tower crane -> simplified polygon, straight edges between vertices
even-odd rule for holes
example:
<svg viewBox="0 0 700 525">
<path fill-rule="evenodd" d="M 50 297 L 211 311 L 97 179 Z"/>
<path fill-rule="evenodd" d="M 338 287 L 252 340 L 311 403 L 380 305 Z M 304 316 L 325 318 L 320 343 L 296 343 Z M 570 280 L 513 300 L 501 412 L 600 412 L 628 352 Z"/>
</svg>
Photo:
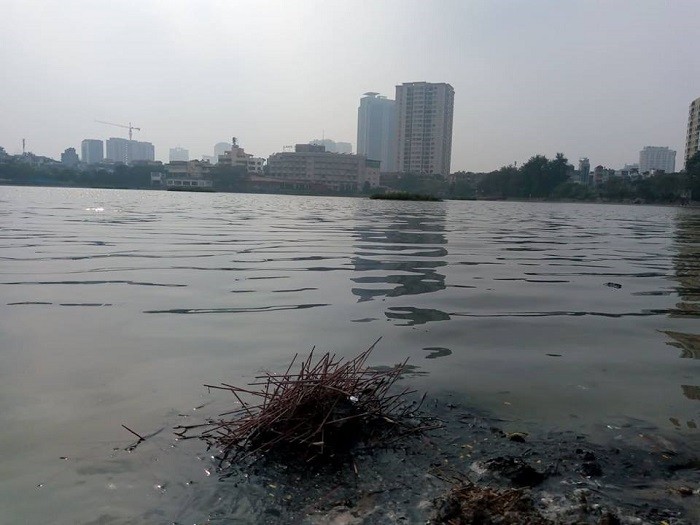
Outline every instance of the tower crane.
<svg viewBox="0 0 700 525">
<path fill-rule="evenodd" d="M 127 129 L 129 130 L 129 140 L 132 140 L 132 136 L 133 130 L 141 131 L 141 127 L 136 127 L 132 126 L 131 122 L 127 125 L 113 123 L 99 120 L 95 120 L 95 122 L 101 123 Z"/>
</svg>

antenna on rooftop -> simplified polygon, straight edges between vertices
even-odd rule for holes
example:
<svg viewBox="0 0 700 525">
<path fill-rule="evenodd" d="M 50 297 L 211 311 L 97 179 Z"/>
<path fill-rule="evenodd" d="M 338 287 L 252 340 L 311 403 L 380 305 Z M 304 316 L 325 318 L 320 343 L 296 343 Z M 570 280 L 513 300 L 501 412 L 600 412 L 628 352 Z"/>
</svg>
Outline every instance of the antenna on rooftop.
<svg viewBox="0 0 700 525">
<path fill-rule="evenodd" d="M 26 153 L 26 139 L 24 138 L 22 138 L 22 155 L 25 155 Z"/>
</svg>

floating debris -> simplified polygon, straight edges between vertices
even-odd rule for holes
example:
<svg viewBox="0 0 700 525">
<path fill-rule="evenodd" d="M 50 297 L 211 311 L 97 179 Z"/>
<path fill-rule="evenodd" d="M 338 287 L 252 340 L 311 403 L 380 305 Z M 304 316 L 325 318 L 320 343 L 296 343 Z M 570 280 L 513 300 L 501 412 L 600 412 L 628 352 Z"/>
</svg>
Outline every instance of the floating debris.
<svg viewBox="0 0 700 525">
<path fill-rule="evenodd" d="M 301 362 L 297 373 L 290 373 L 299 354 L 294 356 L 285 373 L 281 374 L 265 373 L 247 385 L 254 388 L 243 388 L 224 383 L 205 387 L 226 390 L 234 395 L 240 407 L 201 424 L 176 426 L 176 434 L 182 438 L 199 438 L 222 451 L 221 462 L 278 454 L 280 459 L 309 461 L 322 457 L 330 457 L 349 453 L 356 445 L 381 443 L 440 426 L 427 424 L 415 415 L 424 400 L 417 404 L 408 402 L 406 397 L 416 391 L 406 388 L 394 394 L 393 388 L 396 382 L 406 370 L 407 362 L 381 370 L 367 368 L 366 362 L 379 339 L 372 346 L 350 361 L 327 353 L 315 360 L 313 348 L 307 359 Z M 261 400 L 257 404 L 247 401 L 256 398 Z"/>
</svg>

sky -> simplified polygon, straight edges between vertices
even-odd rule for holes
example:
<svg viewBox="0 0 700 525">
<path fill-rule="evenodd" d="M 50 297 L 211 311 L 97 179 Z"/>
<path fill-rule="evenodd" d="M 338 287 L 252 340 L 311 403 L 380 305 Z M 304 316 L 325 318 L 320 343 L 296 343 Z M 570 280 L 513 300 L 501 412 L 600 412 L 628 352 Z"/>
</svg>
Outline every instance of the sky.
<svg viewBox="0 0 700 525">
<path fill-rule="evenodd" d="M 213 144 L 235 136 L 248 153 L 266 157 L 286 146 L 323 137 L 356 144 L 357 108 L 363 92 L 376 91 L 393 98 L 396 84 L 415 81 L 448 82 L 455 88 L 452 170 L 488 171 L 541 154 L 552 156 L 561 151 L 572 161 L 587 155 L 592 164 L 615 168 L 637 161 L 642 146 L 668 146 L 677 151 L 677 168 L 681 168 L 689 103 L 700 96 L 700 49 L 697 25 L 700 15 L 699 0 L 432 0 L 327 0 L 323 1 L 151 0 L 0 0 L 0 143 L 10 154 L 21 152 L 21 138 L 26 138 L 28 151 L 57 158 L 67 146 L 78 149 L 83 138 L 127 137 L 127 130 L 98 123 L 95 119 L 140 126 L 133 138 L 154 143 L 157 159 L 167 161 L 169 147 L 187 147 L 191 159 L 213 154 Z"/>
</svg>

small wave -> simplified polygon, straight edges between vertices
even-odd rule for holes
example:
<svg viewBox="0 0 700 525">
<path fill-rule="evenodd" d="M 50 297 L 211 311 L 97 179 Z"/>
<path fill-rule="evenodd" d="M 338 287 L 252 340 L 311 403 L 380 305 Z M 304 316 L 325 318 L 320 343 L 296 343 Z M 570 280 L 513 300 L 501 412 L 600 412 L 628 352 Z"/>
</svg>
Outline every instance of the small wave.
<svg viewBox="0 0 700 525">
<path fill-rule="evenodd" d="M 143 313 L 154 314 L 168 313 L 175 314 L 209 314 L 232 313 L 253 313 L 268 312 L 290 310 L 300 310 L 327 306 L 331 306 L 326 303 L 318 303 L 316 304 L 305 304 L 299 305 L 277 306 L 256 307 L 242 308 L 187 308 L 160 310 L 149 310 L 143 311 Z"/>
</svg>

